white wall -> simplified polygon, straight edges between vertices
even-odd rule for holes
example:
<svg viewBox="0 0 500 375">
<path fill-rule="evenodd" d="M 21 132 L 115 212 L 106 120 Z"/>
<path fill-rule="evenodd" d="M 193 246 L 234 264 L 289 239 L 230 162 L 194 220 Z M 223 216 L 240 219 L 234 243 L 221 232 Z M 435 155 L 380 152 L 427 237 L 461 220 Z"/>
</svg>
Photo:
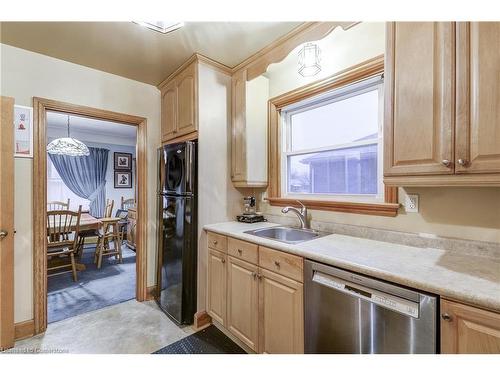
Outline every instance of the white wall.
<svg viewBox="0 0 500 375">
<path fill-rule="evenodd" d="M 500 187 L 479 188 L 444 187 L 440 188 L 399 188 L 400 202 L 404 202 L 405 196 L 408 192 L 418 194 L 420 198 L 420 213 L 407 213 L 401 208 L 399 215 L 395 218 L 334 212 L 310 210 L 312 220 L 364 226 L 392 230 L 417 233 L 427 236 L 441 236 L 500 243 Z M 271 65 L 265 74 L 269 79 L 270 98 L 276 96 L 325 77 L 376 56 L 385 53 L 385 23 L 362 23 L 346 31 L 338 28 L 318 43 L 322 50 L 322 72 L 313 77 L 303 77 L 298 74 L 297 54 L 300 47 L 291 52 L 282 62 Z M 266 214 L 281 216 L 280 207 L 273 207 L 261 200 L 260 209 Z"/>
<path fill-rule="evenodd" d="M 198 222 L 199 230 L 198 253 L 198 277 L 197 308 L 199 312 L 205 309 L 206 302 L 207 260 L 207 244 L 206 235 L 202 228 L 207 224 L 235 220 L 235 216 L 241 211 L 242 195 L 232 186 L 231 177 L 231 152 L 230 148 L 231 130 L 230 124 L 231 104 L 231 78 L 224 74 L 202 64 L 199 67 L 199 138 L 198 151 Z"/>
<path fill-rule="evenodd" d="M 0 44 L 1 53 L 0 90 L 1 95 L 14 97 L 17 105 L 32 106 L 32 98 L 35 96 L 124 113 L 147 118 L 147 140 L 148 144 L 147 167 L 148 205 L 147 286 L 154 285 L 155 279 L 156 227 L 156 150 L 160 145 L 160 92 L 156 87 L 107 73 L 6 45 Z M 33 319 L 33 288 L 32 209 L 32 176 L 33 166 L 32 159 L 19 159 L 15 159 L 15 225 L 17 232 L 15 239 L 15 283 L 15 322 Z"/>
</svg>

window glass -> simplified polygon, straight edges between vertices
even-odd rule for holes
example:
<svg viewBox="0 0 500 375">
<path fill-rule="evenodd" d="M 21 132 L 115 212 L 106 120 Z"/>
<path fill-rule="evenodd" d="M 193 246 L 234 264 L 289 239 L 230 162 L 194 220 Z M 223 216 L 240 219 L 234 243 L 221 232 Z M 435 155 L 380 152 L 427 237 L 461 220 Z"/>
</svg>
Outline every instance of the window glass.
<svg viewBox="0 0 500 375">
<path fill-rule="evenodd" d="M 319 148 L 327 146 L 341 145 L 362 140 L 369 138 L 376 138 L 378 135 L 378 113 L 379 107 L 378 90 L 374 90 L 310 109 L 308 109 L 290 115 L 290 124 L 291 140 L 290 151 Z"/>
<path fill-rule="evenodd" d="M 286 184 L 285 188 L 289 195 L 298 194 L 380 196 L 382 188 L 381 153 L 380 115 L 381 109 L 380 91 L 381 87 L 379 80 L 374 85 L 373 81 L 366 84 L 361 83 L 344 94 L 335 91 L 318 99 L 300 103 L 282 113 L 284 144 L 283 165 L 286 176 L 283 180 Z"/>
</svg>

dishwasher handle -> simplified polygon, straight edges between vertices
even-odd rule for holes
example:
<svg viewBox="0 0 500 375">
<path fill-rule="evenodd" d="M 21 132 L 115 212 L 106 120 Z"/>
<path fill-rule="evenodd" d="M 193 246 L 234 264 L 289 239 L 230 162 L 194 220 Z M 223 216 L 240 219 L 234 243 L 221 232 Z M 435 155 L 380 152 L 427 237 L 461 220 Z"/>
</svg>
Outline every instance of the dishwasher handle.
<svg viewBox="0 0 500 375">
<path fill-rule="evenodd" d="M 345 280 L 314 270 L 312 278 L 312 282 L 316 283 L 344 294 L 350 295 L 354 298 L 359 298 L 384 308 L 392 310 L 402 314 L 416 318 L 419 318 L 419 303 L 385 293 L 381 291 L 369 288 L 365 286 L 355 284 Z"/>
</svg>

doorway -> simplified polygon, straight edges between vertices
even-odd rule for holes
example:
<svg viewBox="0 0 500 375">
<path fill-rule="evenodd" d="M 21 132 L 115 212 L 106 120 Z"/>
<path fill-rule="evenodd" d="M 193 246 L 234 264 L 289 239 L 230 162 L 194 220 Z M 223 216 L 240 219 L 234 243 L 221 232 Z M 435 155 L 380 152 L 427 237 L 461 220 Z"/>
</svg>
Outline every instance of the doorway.
<svg viewBox="0 0 500 375">
<path fill-rule="evenodd" d="M 48 117 L 61 116 L 88 119 L 89 123 L 103 122 L 112 123 L 116 126 L 132 126 L 136 128 L 135 167 L 135 173 L 134 178 L 136 182 L 135 201 L 135 275 L 136 280 L 135 297 L 138 301 L 146 300 L 146 176 L 146 118 L 134 116 L 40 98 L 33 98 L 34 116 L 34 148 L 33 169 L 34 178 L 33 201 L 35 214 L 33 219 L 34 235 L 33 241 L 34 249 L 34 312 L 35 334 L 46 331 L 48 321 L 48 296 L 47 227 L 48 194 L 47 187 L 48 180 L 47 176 L 48 168 L 52 168 L 47 156 L 47 143 L 49 131 Z M 80 264 L 80 269 L 85 268 L 85 264 Z M 115 203 L 121 206 L 121 201 Z M 122 183 L 125 179 L 121 175 Z M 64 276 L 71 277 L 70 273 Z M 115 181 L 109 181 L 114 185 Z"/>
</svg>

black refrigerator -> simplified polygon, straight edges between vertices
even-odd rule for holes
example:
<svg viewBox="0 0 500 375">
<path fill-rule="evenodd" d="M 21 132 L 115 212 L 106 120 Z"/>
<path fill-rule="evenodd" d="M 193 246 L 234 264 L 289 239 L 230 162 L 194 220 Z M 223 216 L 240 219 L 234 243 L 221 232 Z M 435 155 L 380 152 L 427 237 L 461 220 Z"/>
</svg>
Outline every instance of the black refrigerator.
<svg viewBox="0 0 500 375">
<path fill-rule="evenodd" d="M 158 195 L 159 209 L 159 231 L 157 269 L 157 286 L 155 298 L 160 308 L 178 324 L 192 324 L 196 307 L 197 271 L 197 198 L 196 194 L 197 180 L 197 142 L 188 141 L 181 143 L 166 145 L 159 149 L 159 191 Z"/>
</svg>

